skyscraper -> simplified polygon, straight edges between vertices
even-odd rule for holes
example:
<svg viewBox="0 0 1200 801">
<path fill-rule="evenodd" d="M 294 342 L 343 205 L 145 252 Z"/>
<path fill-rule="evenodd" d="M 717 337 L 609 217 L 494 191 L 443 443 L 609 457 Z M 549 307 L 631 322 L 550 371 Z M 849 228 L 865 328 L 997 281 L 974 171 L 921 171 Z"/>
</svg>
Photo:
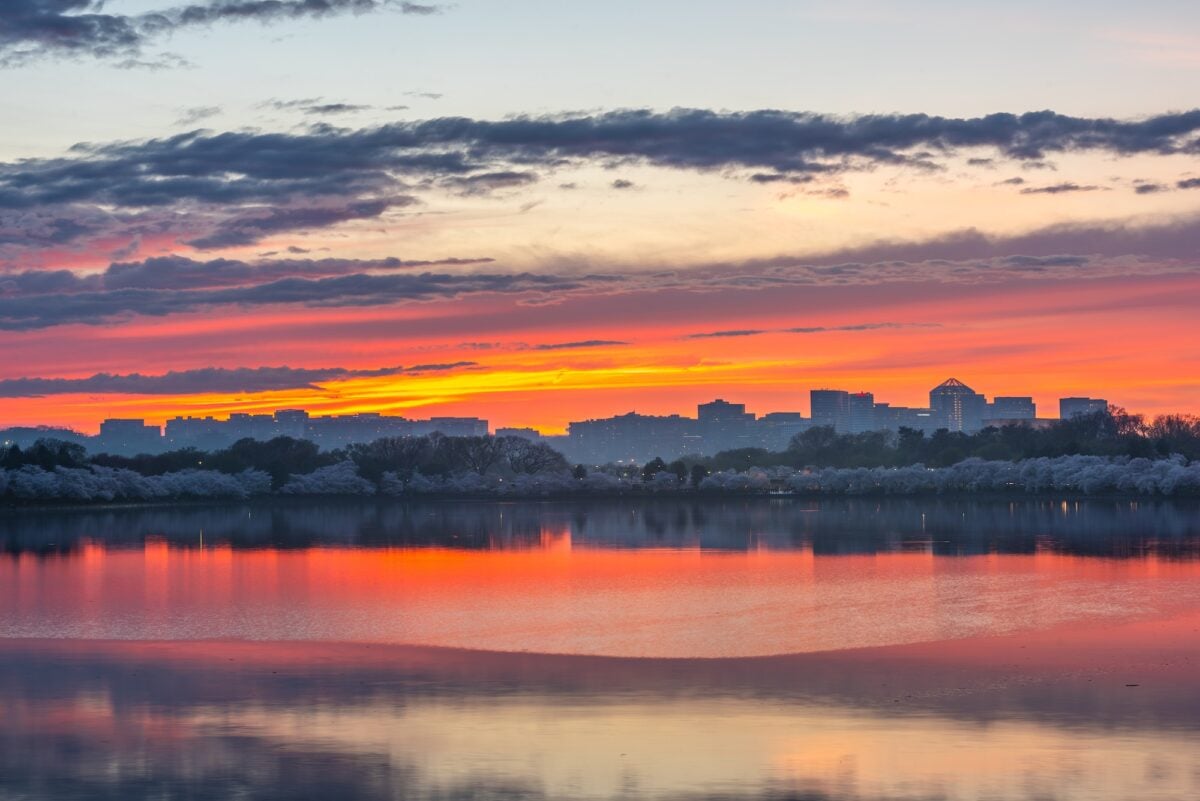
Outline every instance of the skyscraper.
<svg viewBox="0 0 1200 801">
<path fill-rule="evenodd" d="M 875 417 L 875 402 L 873 393 L 867 392 L 860 392 L 847 395 L 847 406 L 848 432 L 856 434 L 871 431 L 878 429 Z"/>
<path fill-rule="evenodd" d="M 813 426 L 824 427 L 831 427 L 840 432 L 845 432 L 849 426 L 849 393 L 845 391 L 826 389 L 816 389 L 810 391 L 811 418 Z"/>
<path fill-rule="evenodd" d="M 955 378 L 950 378 L 930 391 L 930 406 L 937 420 L 938 425 L 951 431 L 971 433 L 981 429 L 987 406 L 986 398 Z"/>
</svg>

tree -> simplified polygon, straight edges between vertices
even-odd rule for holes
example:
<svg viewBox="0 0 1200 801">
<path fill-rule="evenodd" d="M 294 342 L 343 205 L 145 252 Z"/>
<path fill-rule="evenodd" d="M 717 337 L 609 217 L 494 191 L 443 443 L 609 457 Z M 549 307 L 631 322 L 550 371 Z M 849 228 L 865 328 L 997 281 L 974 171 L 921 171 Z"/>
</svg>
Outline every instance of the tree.
<svg viewBox="0 0 1200 801">
<path fill-rule="evenodd" d="M 681 483 L 687 479 L 688 475 L 688 469 L 686 464 L 680 458 L 667 465 L 667 471 L 673 473 Z"/>
<path fill-rule="evenodd" d="M 690 473 L 690 482 L 693 487 L 699 487 L 700 483 L 709 475 L 709 471 L 703 464 L 697 463 L 692 466 Z"/>
<path fill-rule="evenodd" d="M 644 465 L 641 472 L 643 481 L 651 481 L 654 475 L 667 469 L 667 465 L 661 457 L 656 457 Z"/>
<path fill-rule="evenodd" d="M 572 471 L 572 475 L 574 479 L 581 481 L 586 479 L 588 475 L 588 469 L 582 464 L 577 464 Z"/>
</svg>

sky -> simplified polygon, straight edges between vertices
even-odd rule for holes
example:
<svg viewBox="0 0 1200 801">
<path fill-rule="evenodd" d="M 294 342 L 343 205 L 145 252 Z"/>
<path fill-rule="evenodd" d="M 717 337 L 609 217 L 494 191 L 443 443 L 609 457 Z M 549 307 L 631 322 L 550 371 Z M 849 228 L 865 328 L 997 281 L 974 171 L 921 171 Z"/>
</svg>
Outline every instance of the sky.
<svg viewBox="0 0 1200 801">
<path fill-rule="evenodd" d="M 808 411 L 809 388 L 867 390 L 895 405 L 925 405 L 929 388 L 953 375 L 988 395 L 1034 395 L 1042 416 L 1055 416 L 1059 396 L 1096 395 L 1147 415 L 1200 408 L 1200 109 L 1200 8 L 1191 3 L 749 2 L 395 2 L 384 0 L 7 0 L 0 8 L 0 425 L 57 424 L 93 433 L 102 417 L 165 418 L 302 406 L 317 414 L 375 411 L 418 417 L 461 414 L 558 433 L 572 420 L 630 412 L 691 414 L 696 403 L 723 396 L 756 411 Z"/>
</svg>

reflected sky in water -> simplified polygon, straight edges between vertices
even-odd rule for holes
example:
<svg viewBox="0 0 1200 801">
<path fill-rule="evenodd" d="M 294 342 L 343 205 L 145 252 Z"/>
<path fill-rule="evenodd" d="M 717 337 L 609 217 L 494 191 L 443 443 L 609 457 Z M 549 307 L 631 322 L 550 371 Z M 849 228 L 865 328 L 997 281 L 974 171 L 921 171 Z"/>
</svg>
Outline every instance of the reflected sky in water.
<svg viewBox="0 0 1200 801">
<path fill-rule="evenodd" d="M 452 798 L 1079 799 L 1174 799 L 1200 797 L 1200 520 L 1196 505 L 1117 502 L 809 502 L 755 500 L 705 503 L 318 504 L 19 512 L 0 519 L 0 799 L 83 798 L 448 799 Z"/>
</svg>

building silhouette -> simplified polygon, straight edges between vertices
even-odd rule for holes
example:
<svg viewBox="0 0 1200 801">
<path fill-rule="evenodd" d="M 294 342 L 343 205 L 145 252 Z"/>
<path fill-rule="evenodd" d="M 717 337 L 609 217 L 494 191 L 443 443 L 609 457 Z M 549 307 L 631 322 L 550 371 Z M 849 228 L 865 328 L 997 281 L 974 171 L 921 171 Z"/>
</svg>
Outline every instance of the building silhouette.
<svg viewBox="0 0 1200 801">
<path fill-rule="evenodd" d="M 1059 399 L 1059 417 L 1064 419 L 1106 411 L 1108 407 L 1107 401 L 1103 399 L 1080 397 L 1069 397 Z"/>
<path fill-rule="evenodd" d="M 986 397 L 976 392 L 964 383 L 951 377 L 930 391 L 930 406 L 935 424 L 952 432 L 975 433 L 983 428 L 983 422 L 987 409 Z"/>
</svg>

